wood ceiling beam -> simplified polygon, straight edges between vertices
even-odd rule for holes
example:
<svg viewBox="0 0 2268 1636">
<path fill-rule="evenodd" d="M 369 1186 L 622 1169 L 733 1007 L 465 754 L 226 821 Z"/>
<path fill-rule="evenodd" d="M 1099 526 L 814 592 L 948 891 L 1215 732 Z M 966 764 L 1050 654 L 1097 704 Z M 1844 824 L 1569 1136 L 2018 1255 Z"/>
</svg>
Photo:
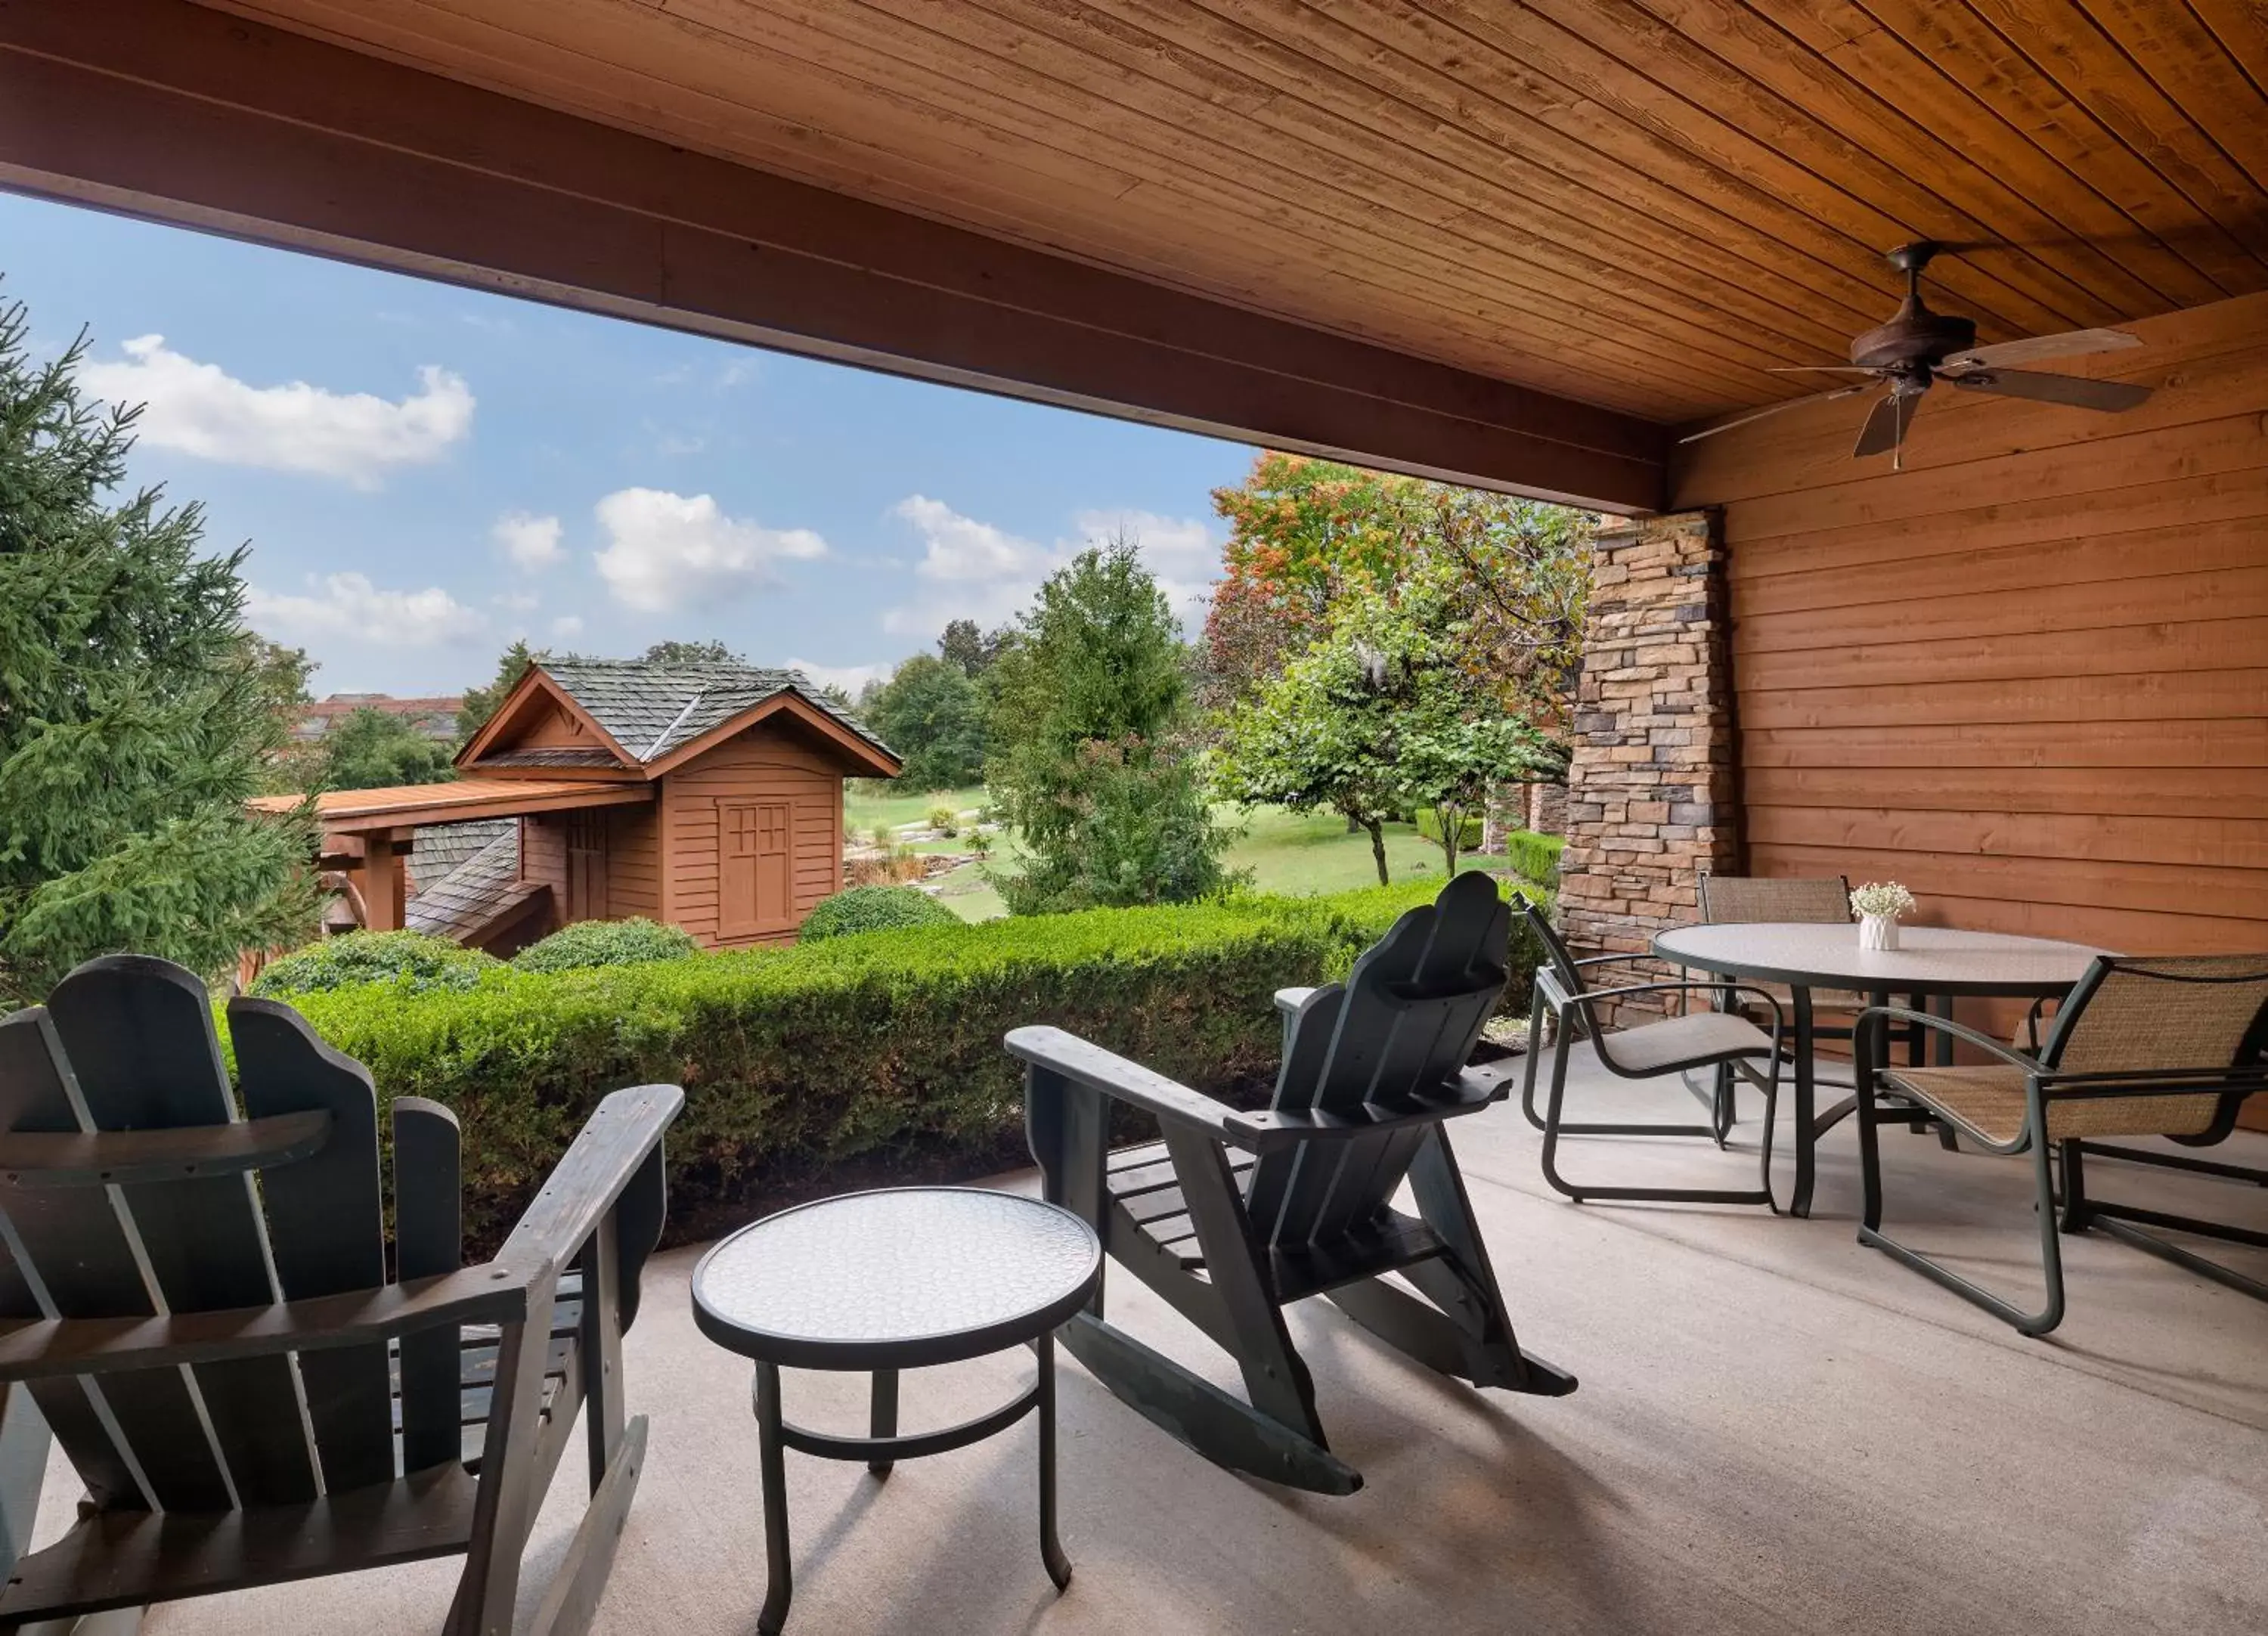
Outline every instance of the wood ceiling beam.
<svg viewBox="0 0 2268 1636">
<path fill-rule="evenodd" d="M 948 384 L 1624 512 L 1654 510 L 1663 502 L 1666 431 L 1652 423 L 933 222 L 177 0 L 108 0 L 76 6 L 0 5 L 0 186 L 202 230 Z"/>
</svg>

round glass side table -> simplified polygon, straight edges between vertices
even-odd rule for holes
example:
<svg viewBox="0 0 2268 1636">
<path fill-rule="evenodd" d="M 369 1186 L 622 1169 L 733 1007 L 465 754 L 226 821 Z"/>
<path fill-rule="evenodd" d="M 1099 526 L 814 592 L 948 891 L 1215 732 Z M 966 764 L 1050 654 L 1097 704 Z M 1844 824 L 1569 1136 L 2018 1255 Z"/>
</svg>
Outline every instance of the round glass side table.
<svg viewBox="0 0 2268 1636">
<path fill-rule="evenodd" d="M 789 1610 L 792 1583 L 784 1455 L 787 1448 L 826 1458 L 865 1462 L 878 1478 L 897 1460 L 946 1452 L 999 1433 L 1035 1411 L 1039 1425 L 1039 1505 L 1042 1559 L 1059 1591 L 1072 1572 L 1057 1537 L 1054 1331 L 1090 1301 L 1101 1270 L 1101 1247 L 1091 1228 L 1066 1210 L 1029 1198 L 974 1188 L 878 1189 L 784 1210 L 737 1231 L 711 1248 L 694 1270 L 691 1295 L 697 1327 L 715 1344 L 754 1360 L 769 1582 L 758 1630 L 778 1636 Z M 1005 1405 L 955 1426 L 902 1435 L 897 1429 L 900 1370 L 973 1359 L 1021 1345 L 1034 1347 L 1039 1366 L 1033 1387 Z M 870 1435 L 850 1438 L 806 1429 L 783 1419 L 781 1367 L 873 1373 Z"/>
</svg>

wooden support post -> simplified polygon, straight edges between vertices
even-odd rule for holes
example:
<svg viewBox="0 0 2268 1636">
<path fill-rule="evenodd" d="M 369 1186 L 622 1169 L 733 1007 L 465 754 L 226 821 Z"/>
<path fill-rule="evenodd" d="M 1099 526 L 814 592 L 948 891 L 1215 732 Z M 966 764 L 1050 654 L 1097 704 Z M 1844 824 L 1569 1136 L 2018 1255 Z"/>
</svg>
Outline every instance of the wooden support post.
<svg viewBox="0 0 2268 1636">
<path fill-rule="evenodd" d="M 406 920 L 406 882 L 401 861 L 394 850 L 394 833 L 388 829 L 368 831 L 364 835 L 364 851 L 361 881 L 365 930 L 387 931 L 402 929 Z"/>
</svg>

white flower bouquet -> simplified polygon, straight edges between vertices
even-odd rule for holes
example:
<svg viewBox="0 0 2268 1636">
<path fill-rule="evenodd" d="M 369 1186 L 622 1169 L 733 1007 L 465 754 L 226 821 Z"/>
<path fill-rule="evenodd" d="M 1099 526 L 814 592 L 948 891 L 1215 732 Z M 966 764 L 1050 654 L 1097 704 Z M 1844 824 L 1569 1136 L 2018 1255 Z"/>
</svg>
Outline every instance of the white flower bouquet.
<svg viewBox="0 0 2268 1636">
<path fill-rule="evenodd" d="M 1851 909 L 1859 917 L 1859 943 L 1862 949 L 1888 952 L 1898 949 L 1898 917 L 1914 910 L 1915 901 L 1911 892 L 1899 882 L 1867 882 L 1850 894 Z"/>
</svg>

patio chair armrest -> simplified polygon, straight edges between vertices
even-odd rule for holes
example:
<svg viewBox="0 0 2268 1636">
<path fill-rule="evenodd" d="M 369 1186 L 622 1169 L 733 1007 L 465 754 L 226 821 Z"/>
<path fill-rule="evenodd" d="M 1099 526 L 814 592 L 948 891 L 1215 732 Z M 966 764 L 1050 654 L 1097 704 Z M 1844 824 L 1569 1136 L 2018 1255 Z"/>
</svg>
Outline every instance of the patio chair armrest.
<svg viewBox="0 0 2268 1636">
<path fill-rule="evenodd" d="M 1483 1110 L 1501 1098 L 1506 1082 L 1501 1077 L 1469 1067 L 1439 1083 L 1433 1089 L 1381 1102 L 1365 1103 L 1354 1110 L 1328 1111 L 1311 1109 L 1255 1112 L 1240 1116 L 1271 1146 L 1288 1143 L 1350 1139 L 1378 1131 L 1430 1124 Z"/>
<path fill-rule="evenodd" d="M 365 1291 L 253 1307 L 155 1316 L 35 1320 L 0 1324 L 0 1382 L 113 1373 L 379 1343 L 444 1325 L 474 1323 L 508 1325 L 526 1320 L 532 1273 L 499 1261 L 438 1277 Z"/>
<path fill-rule="evenodd" d="M 651 1085 L 618 1090 L 604 1099 L 564 1153 L 498 1252 L 497 1263 L 514 1266 L 541 1266 L 555 1271 L 571 1262 L 660 1145 L 666 1130 L 683 1107 L 684 1093 L 677 1085 Z"/>
<path fill-rule="evenodd" d="M 1253 1118 L 1210 1096 L 1053 1026 L 1034 1026 L 1012 1029 L 1004 1039 L 1005 1049 L 1032 1069 L 1054 1075 L 1148 1112 L 1158 1117 L 1199 1129 L 1219 1140 L 1250 1149 L 1265 1139 L 1248 1123 Z"/>
<path fill-rule="evenodd" d="M 1871 1017 L 1905 1021 L 1954 1036 L 1982 1050 L 2002 1063 L 2023 1069 L 2029 1074 L 2039 1076 L 2043 1072 L 2037 1060 L 1984 1033 L 1932 1013 L 1901 1006 L 1887 1006 L 1865 1007 L 1852 1021 L 1854 1037 L 1860 1034 Z"/>
<path fill-rule="evenodd" d="M 1746 993 L 1759 999 L 1771 1008 L 1773 1019 L 1772 1030 L 1775 1041 L 1782 1030 L 1783 1013 L 1779 999 L 1767 989 L 1752 984 L 1718 979 L 1688 979 L 1631 984 L 1602 990 L 1590 990 L 1561 1002 L 1565 1005 L 1587 1005 L 1599 1000 L 1621 999 L 1650 992 L 1695 991 L 1724 993 Z"/>
<path fill-rule="evenodd" d="M 1276 990 L 1273 999 L 1276 1008 L 1288 1018 L 1296 1016 L 1307 1000 L 1316 991 L 1315 986 L 1292 986 Z"/>
</svg>

